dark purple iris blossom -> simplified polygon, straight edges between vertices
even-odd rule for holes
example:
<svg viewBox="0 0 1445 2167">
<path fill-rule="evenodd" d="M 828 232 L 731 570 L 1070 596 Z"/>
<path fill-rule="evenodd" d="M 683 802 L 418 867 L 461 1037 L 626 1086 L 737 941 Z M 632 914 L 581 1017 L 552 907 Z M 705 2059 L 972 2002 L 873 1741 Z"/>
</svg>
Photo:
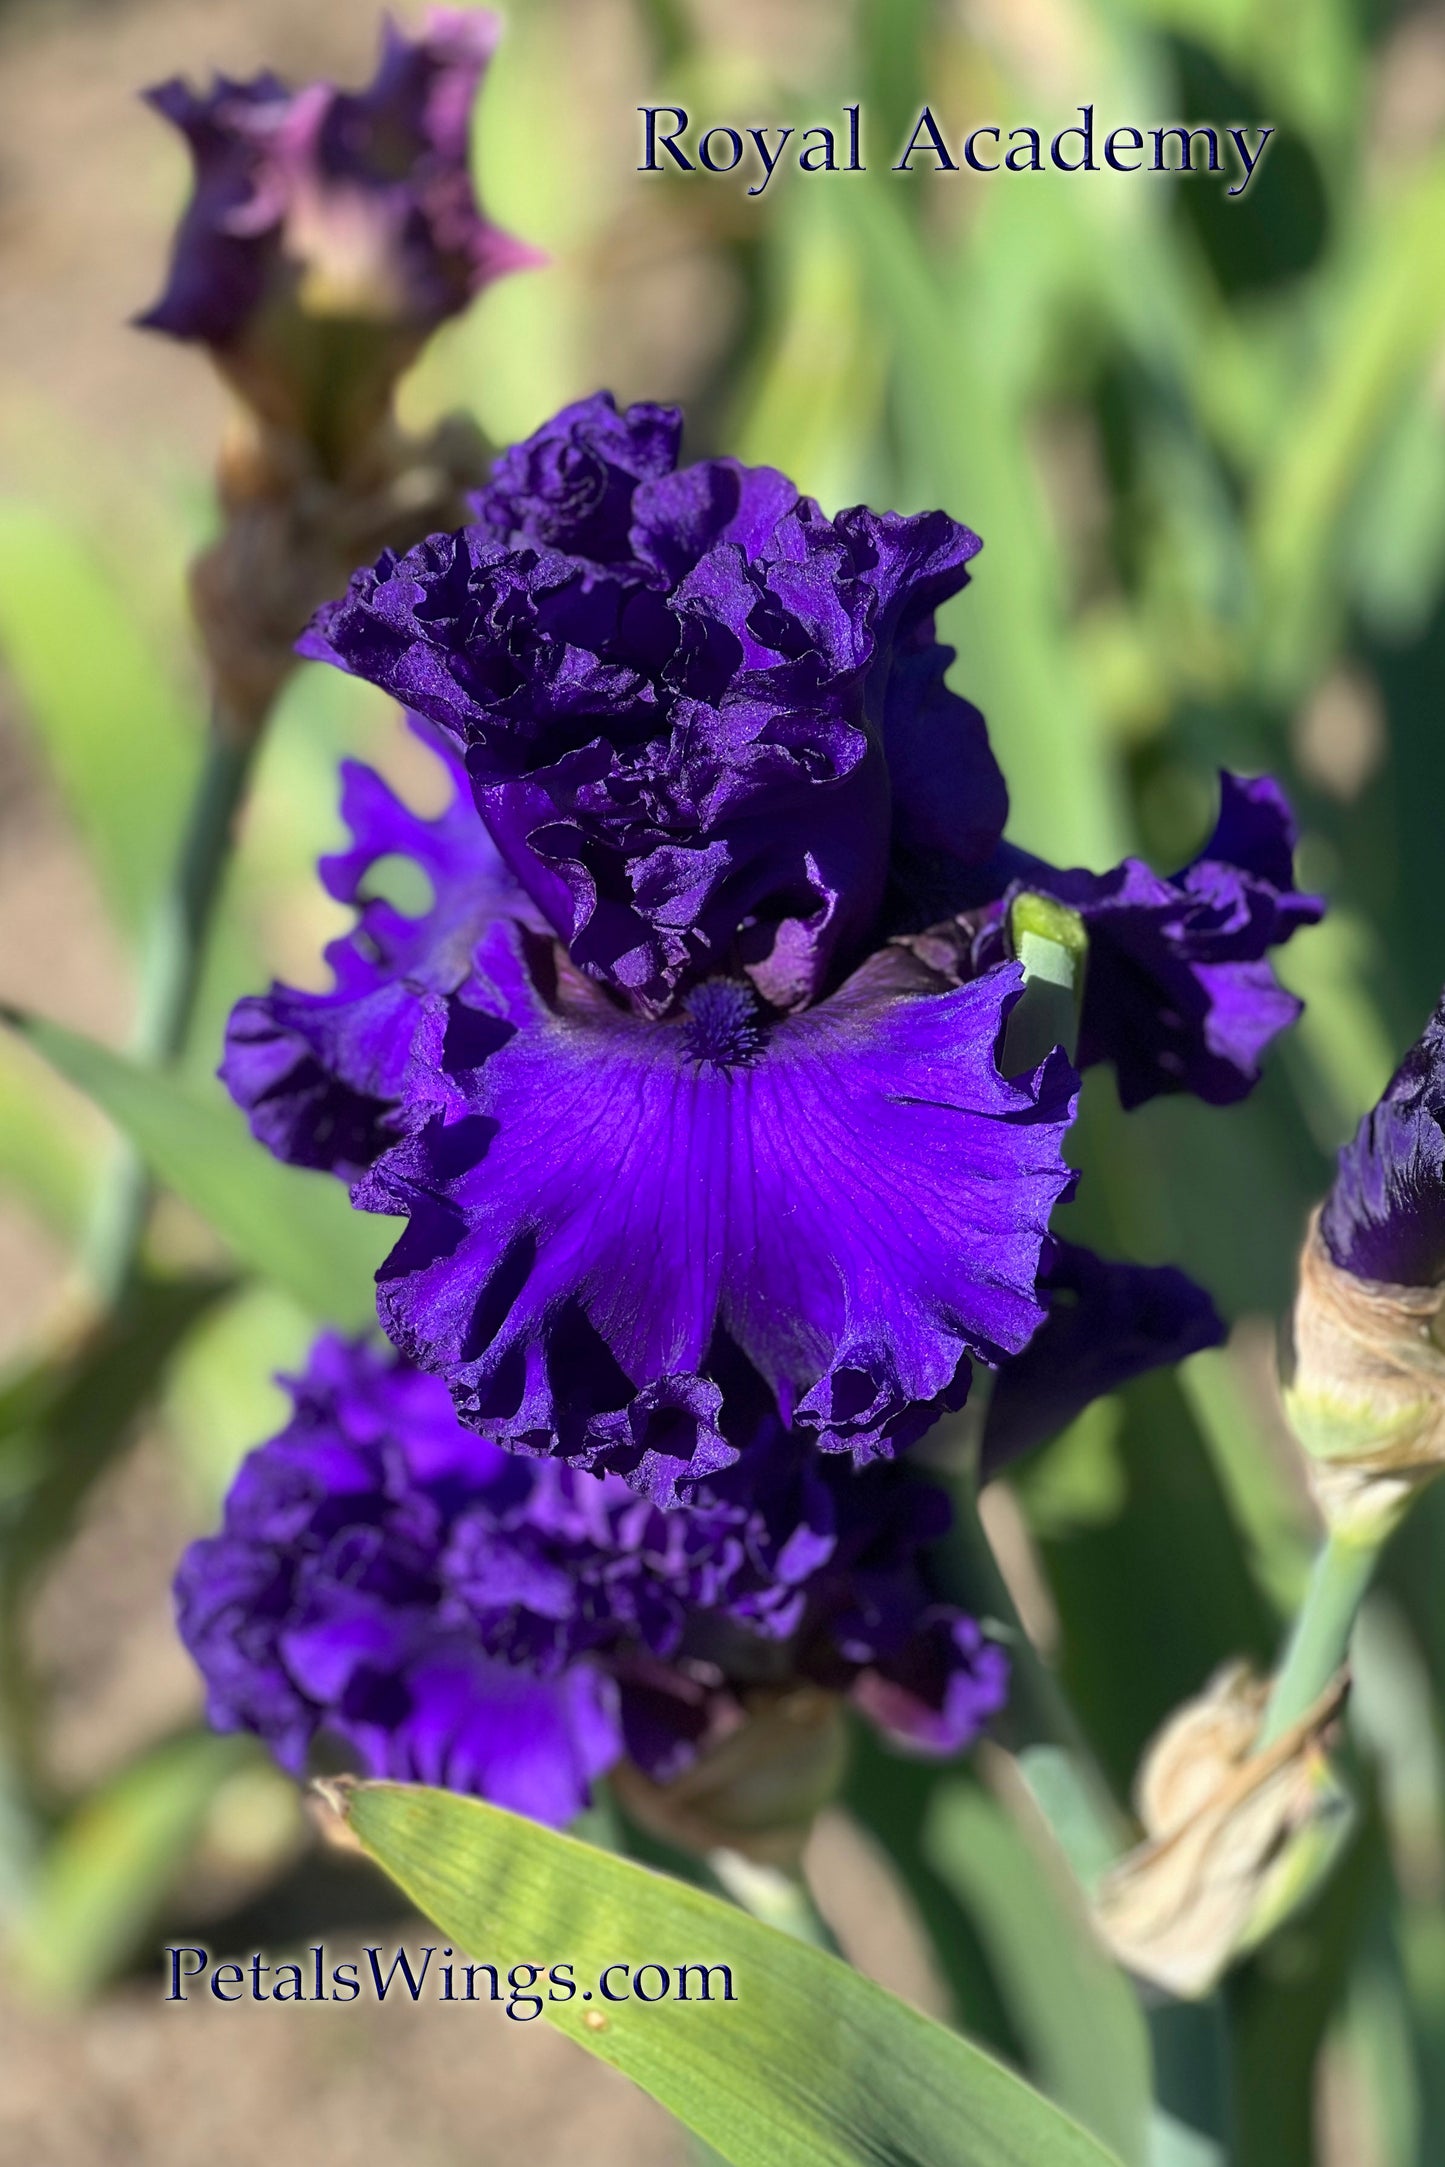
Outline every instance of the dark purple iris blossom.
<svg viewBox="0 0 1445 2167">
<path fill-rule="evenodd" d="M 506 860 L 582 968 L 647 1016 L 669 1012 L 689 987 L 715 975 L 747 976 L 773 1008 L 794 1009 L 831 990 L 874 942 L 891 888 L 940 854 L 962 874 L 989 857 L 1003 828 L 1007 796 L 979 713 L 942 683 L 952 653 L 933 637 L 935 607 L 966 584 L 978 537 L 939 512 L 904 518 L 855 508 L 830 521 L 779 472 L 722 459 L 676 468 L 682 418 L 672 409 L 636 405 L 623 414 L 602 394 L 568 409 L 501 461 L 470 526 L 356 574 L 346 597 L 320 612 L 301 649 L 378 683 L 447 733 L 465 757 L 480 811 Z"/>
<path fill-rule="evenodd" d="M 450 551 L 453 573 L 427 592 L 401 568 L 327 615 L 328 640 L 388 638 L 393 603 L 411 614 L 376 674 L 464 750 L 483 811 L 469 924 L 500 910 L 458 976 L 463 943 L 446 941 L 444 983 L 427 983 L 432 916 L 418 923 L 411 961 L 382 956 L 384 991 L 340 949 L 334 996 L 277 991 L 238 1013 L 228 1047 L 226 1078 L 271 1147 L 351 1175 L 373 1158 L 355 1201 L 411 1220 L 382 1277 L 382 1321 L 405 1354 L 447 1377 L 466 1420 L 512 1446 L 627 1476 L 669 1502 L 732 1459 L 714 1375 L 727 1342 L 763 1373 L 788 1421 L 862 1460 L 899 1449 L 966 1390 L 970 1356 L 994 1361 L 1024 1345 L 1042 1316 L 1033 1281 L 1051 1206 L 1073 1181 L 1060 1147 L 1073 1110 L 1074 1073 L 1060 1053 L 1019 1079 L 999 1075 L 995 1050 L 1021 981 L 1013 962 L 957 986 L 896 945 L 873 951 L 895 831 L 926 844 L 939 804 L 955 803 L 965 855 L 993 850 L 1004 801 L 978 717 L 943 689 L 931 608 L 961 583 L 975 540 L 945 519 L 826 521 L 779 476 L 721 464 L 674 473 L 677 417 L 593 400 L 502 461 L 473 530 L 428 544 L 404 566 Z M 679 875 L 678 947 L 654 944 L 631 904 L 627 938 L 658 970 L 634 996 L 525 922 L 572 926 L 536 837 L 506 824 L 534 787 L 536 747 L 584 731 L 587 760 L 637 751 L 596 735 L 614 691 L 613 739 L 672 718 L 645 758 L 711 782 L 694 810 L 712 840 L 658 846 L 644 890 L 665 860 Z M 956 710 L 956 775 L 926 789 L 927 744 Z M 514 910 L 498 899 L 488 833 L 532 899 Z M 904 822 L 888 791 L 894 745 L 921 801 Z M 561 527 L 600 553 L 585 561 L 554 548 Z M 505 549 L 489 521 L 546 537 Z M 391 823 L 369 847 L 408 848 Z M 840 957 L 858 967 L 825 989 Z"/>
<path fill-rule="evenodd" d="M 898 1452 L 966 1392 L 971 1364 L 1018 1357 L 1050 1309 L 1037 1277 L 1051 1209 L 1073 1183 L 1061 1151 L 1078 1081 L 1061 1052 L 1014 1079 L 999 1073 L 1001 1033 L 1021 980 L 1007 947 L 1007 904 L 1025 884 L 1077 907 L 1091 936 L 1080 1058 L 1115 1060 L 1127 1103 L 1188 1085 L 1215 1100 L 1241 1095 L 1266 1040 L 1297 1008 L 1272 980 L 1264 951 L 1319 910 L 1293 891 L 1289 816 L 1272 784 L 1227 782 L 1218 830 L 1201 858 L 1170 881 L 1132 860 L 1109 875 L 1057 871 L 1000 843 L 1005 793 L 978 713 L 946 688 L 933 611 L 964 584 L 977 539 L 943 515 L 823 514 L 780 474 L 723 460 L 678 469 L 679 415 L 600 396 L 573 407 L 500 459 L 470 526 L 358 574 L 302 645 L 394 693 L 449 744 L 478 811 L 469 858 L 465 805 L 413 845 L 400 807 L 359 830 L 347 880 L 360 881 L 368 853 L 445 854 L 432 913 L 338 951 L 332 995 L 277 990 L 237 1011 L 226 1078 L 272 1149 L 351 1178 L 356 1204 L 410 1221 L 380 1276 L 381 1322 L 408 1360 L 445 1378 L 464 1421 L 512 1449 L 622 1475 L 661 1504 L 681 1503 L 734 1460 L 718 1377 L 735 1355 L 762 1375 L 787 1426 L 861 1462 Z M 1120 1375 L 1198 1326 L 1163 1304 L 1145 1325 L 1116 1287 Z"/>
<path fill-rule="evenodd" d="M 736 1384 L 740 1457 L 688 1514 L 663 1514 L 624 1484 L 510 1456 L 459 1425 L 443 1386 L 392 1357 L 327 1336 L 316 1345 L 285 1430 L 249 1457 L 231 1489 L 221 1534 L 192 1545 L 176 1578 L 181 1633 L 207 1680 L 209 1719 L 221 1730 L 253 1730 L 298 1774 L 318 1730 L 338 1738 L 372 1773 L 470 1791 L 557 1824 L 586 1804 L 589 1784 L 625 1753 L 660 1781 L 678 1774 L 704 1745 L 741 1720 L 749 1693 L 808 1683 L 853 1696 L 905 1744 L 941 1754 L 959 1751 L 1003 1703 L 1008 1663 L 972 1620 L 932 1598 L 922 1554 L 947 1523 L 947 1500 L 898 1464 L 862 1471 L 809 1458 L 785 1433 L 757 1379 Z"/>
<path fill-rule="evenodd" d="M 1321 1212 L 1320 1232 L 1334 1264 L 1356 1277 L 1397 1286 L 1428 1288 L 1445 1282 L 1445 998 L 1444 994 L 1423 1031 L 1404 1058 L 1377 1105 L 1362 1120 L 1354 1138 L 1341 1149 L 1337 1175 Z"/>
<path fill-rule="evenodd" d="M 205 343 L 221 357 L 244 355 L 247 387 L 306 377 L 338 356 L 310 351 L 318 322 L 366 325 L 416 343 L 501 274 L 541 259 L 487 221 L 476 200 L 468 162 L 471 106 L 500 32 L 497 18 L 483 11 L 434 9 L 415 39 L 388 22 L 376 79 L 358 94 L 317 83 L 295 92 L 269 72 L 243 83 L 222 77 L 204 94 L 175 78 L 148 92 L 149 103 L 184 133 L 195 165 L 195 190 L 178 232 L 167 287 L 140 323 L 175 337 Z"/>
<path fill-rule="evenodd" d="M 1178 1269 L 1105 1261 L 1083 1246 L 1051 1237 L 1045 1249 L 1038 1285 L 1047 1305 L 1047 1317 L 1023 1352 L 1003 1364 L 994 1381 L 985 1420 L 980 1471 L 984 1479 L 1064 1430 L 1088 1405 L 1152 1369 L 1177 1363 L 1224 1340 L 1227 1331 L 1208 1294 Z"/>
<path fill-rule="evenodd" d="M 986 877 L 1000 898 L 983 912 L 984 930 L 972 953 L 975 968 L 1006 954 L 1005 912 L 1012 895 L 1029 888 L 1053 897 L 1081 913 L 1089 938 L 1086 987 L 1077 1054 L 1079 1067 L 1112 1062 L 1123 1106 L 1131 1109 L 1158 1095 L 1186 1091 L 1216 1106 L 1237 1102 L 1257 1083 L 1264 1049 L 1299 1015 L 1302 1004 L 1276 982 L 1267 951 L 1323 916 L 1323 901 L 1294 889 L 1294 823 L 1282 793 L 1270 778 L 1243 779 L 1223 772 L 1219 821 L 1198 857 L 1174 876 L 1162 876 L 1134 858 L 1104 874 L 1058 869 L 1004 845 Z"/>
</svg>

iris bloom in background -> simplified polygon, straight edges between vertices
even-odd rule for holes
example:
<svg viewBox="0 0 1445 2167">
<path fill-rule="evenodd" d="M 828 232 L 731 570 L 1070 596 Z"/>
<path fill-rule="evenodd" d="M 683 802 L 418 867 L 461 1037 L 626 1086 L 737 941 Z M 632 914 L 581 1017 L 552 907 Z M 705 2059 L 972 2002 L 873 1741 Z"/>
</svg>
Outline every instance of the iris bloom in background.
<svg viewBox="0 0 1445 2167">
<path fill-rule="evenodd" d="M 223 374 L 262 418 L 299 439 L 340 444 L 364 439 L 389 402 L 392 386 L 430 334 L 498 276 L 542 259 L 487 220 L 473 190 L 469 159 L 470 112 L 501 29 L 497 17 L 482 11 L 433 9 L 415 38 L 387 23 L 376 78 L 360 93 L 321 83 L 294 91 L 269 72 L 242 83 L 221 77 L 203 94 L 175 78 L 148 92 L 149 102 L 185 136 L 194 164 L 194 194 L 178 232 L 166 287 L 140 324 L 209 348 Z"/>
<path fill-rule="evenodd" d="M 346 92 L 325 81 L 294 91 L 269 72 L 243 83 L 221 77 L 204 94 L 174 79 L 148 93 L 150 104 L 184 133 L 194 166 L 194 190 L 175 237 L 167 285 L 139 324 L 204 348 L 241 402 L 222 442 L 217 475 L 223 527 L 191 567 L 192 601 L 215 683 L 217 720 L 240 741 L 254 741 L 295 663 L 295 640 L 315 607 L 383 546 L 404 547 L 463 516 L 466 494 L 486 473 L 486 449 L 470 417 L 451 414 L 420 438 L 403 431 L 392 408 L 395 388 L 432 334 L 502 273 L 544 260 L 486 219 L 471 182 L 470 117 L 501 26 L 491 13 L 434 9 L 415 37 L 386 25 L 376 78 L 363 92 Z"/>
<path fill-rule="evenodd" d="M 368 1772 L 474 1792 L 552 1823 L 569 1821 L 588 1800 L 590 1783 L 625 1756 L 647 1780 L 672 1782 L 771 1706 L 851 1699 L 891 1735 L 916 1750 L 944 1754 L 962 1749 L 1003 1702 L 1008 1660 L 973 1621 L 931 1594 L 923 1555 L 949 1521 L 945 1495 L 897 1462 L 861 1474 L 800 1450 L 755 1377 L 736 1380 L 735 1400 L 748 1417 L 737 1460 L 685 1512 L 663 1513 L 623 1483 L 509 1455 L 459 1425 L 444 1386 L 384 1352 L 326 1335 L 314 1348 L 285 1430 L 250 1456 L 232 1487 L 221 1533 L 192 1545 L 177 1575 L 180 1628 L 206 1679 L 211 1722 L 256 1731 L 297 1774 L 319 1729 L 359 1756 Z"/>
</svg>

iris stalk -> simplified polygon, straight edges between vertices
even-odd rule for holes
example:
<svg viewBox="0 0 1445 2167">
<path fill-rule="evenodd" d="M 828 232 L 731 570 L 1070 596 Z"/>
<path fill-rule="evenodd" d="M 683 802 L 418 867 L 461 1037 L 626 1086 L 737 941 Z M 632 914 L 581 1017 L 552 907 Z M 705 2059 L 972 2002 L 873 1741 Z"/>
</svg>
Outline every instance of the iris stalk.
<svg viewBox="0 0 1445 2167">
<path fill-rule="evenodd" d="M 1346 1659 L 1353 1628 L 1381 1552 L 1382 1543 L 1332 1531 L 1318 1553 L 1302 1607 L 1297 1615 L 1255 1745 L 1259 1751 L 1274 1743 L 1316 1703 Z"/>
<path fill-rule="evenodd" d="M 708 1855 L 708 1865 L 722 1888 L 741 1907 L 758 1920 L 804 1942 L 835 1955 L 841 1954 L 835 1937 L 818 1910 L 802 1873 L 756 1862 L 731 1849 L 717 1849 Z"/>
<path fill-rule="evenodd" d="M 137 1014 L 130 1045 L 134 1059 L 146 1067 L 169 1067 L 183 1050 L 193 1015 L 210 932 L 231 854 L 237 817 L 255 757 L 260 732 L 240 728 L 218 707 L 213 718 L 201 771 L 190 805 L 173 873 L 161 898 L 144 952 Z M 83 1253 L 86 1278 L 102 1309 L 114 1310 L 129 1293 L 152 1194 L 150 1179 L 135 1148 L 124 1141 L 117 1148 L 87 1231 Z"/>
</svg>

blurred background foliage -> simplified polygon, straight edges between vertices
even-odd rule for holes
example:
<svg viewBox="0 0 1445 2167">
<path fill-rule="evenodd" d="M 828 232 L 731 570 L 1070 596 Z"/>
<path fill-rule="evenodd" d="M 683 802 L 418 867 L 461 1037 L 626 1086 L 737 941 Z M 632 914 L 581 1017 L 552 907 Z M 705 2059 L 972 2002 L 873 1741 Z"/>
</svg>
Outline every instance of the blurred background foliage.
<svg viewBox="0 0 1445 2167">
<path fill-rule="evenodd" d="M 460 405 L 500 444 L 595 386 L 687 404 L 690 450 L 778 463 L 826 505 L 946 506 L 985 537 L 973 585 L 944 612 L 958 686 L 983 705 L 1012 790 L 1016 839 L 1065 862 L 1182 864 L 1210 830 L 1220 765 L 1280 774 L 1302 821 L 1301 879 L 1329 893 L 1330 917 L 1282 956 L 1306 1017 L 1242 1109 L 1160 1101 L 1124 1120 L 1103 1074 L 1089 1077 L 1070 1227 L 1113 1252 L 1189 1267 L 1234 1323 L 1230 1346 L 1096 1408 L 992 1499 L 991 1526 L 1022 1599 L 1122 1791 L 1156 1723 L 1231 1653 L 1270 1658 L 1313 1542 L 1271 1383 L 1299 1238 L 1336 1146 L 1380 1087 L 1445 977 L 1439 879 L 1445 858 L 1445 12 L 1349 0 L 867 0 L 711 5 L 684 0 L 513 0 L 475 141 L 485 200 L 501 222 L 551 251 L 550 269 L 507 281 L 439 339 L 405 390 L 417 424 Z M 186 1062 L 194 1128 L 171 1133 L 143 1300 L 78 1377 L 68 1362 L 76 1247 L 108 1133 L 91 1108 L 14 1039 L 0 1042 L 6 1377 L 0 1388 L 0 1600 L 6 1748 L 0 1874 L 15 1994 L 76 2000 L 149 1958 L 159 1926 L 308 1934 L 358 1903 L 343 1874 L 311 1855 L 291 1790 L 244 1749 L 195 1730 L 195 1689 L 161 1622 L 168 1562 L 281 1407 L 271 1373 L 295 1362 L 317 1318 L 360 1314 L 384 1227 L 347 1246 L 302 1176 L 263 1177 L 211 1075 L 228 1003 L 275 971 L 311 983 L 339 918 L 310 871 L 337 836 L 335 761 L 358 752 L 424 792 L 392 715 L 370 690 L 309 666 L 296 676 L 268 738 Z M 164 877 L 200 742 L 201 678 L 184 614 L 183 565 L 212 520 L 207 471 L 221 406 L 197 359 L 119 328 L 151 295 L 184 179 L 176 146 L 128 100 L 132 81 L 208 64 L 363 77 L 375 32 L 368 9 L 133 1 L 25 9 L 0 17 L 0 264 L 0 644 L 4 681 L 0 990 L 104 1040 L 123 1041 L 135 944 Z M 1444 1496 L 1430 1496 L 1397 1542 L 1363 1633 L 1354 1722 L 1366 1806 L 1341 1872 L 1229 1985 L 1242 2167 L 1408 2167 L 1445 2158 Z M 935 1926 L 938 1995 L 1089 2118 L 1133 2049 L 1067 1902 L 1040 1889 L 1034 1835 L 996 1766 L 936 1777 L 860 1750 L 851 1811 L 897 1847 L 912 1898 Z M 1270 121 L 1277 134 L 1242 200 L 1218 177 L 889 172 L 925 98 L 955 146 L 972 124 L 1124 123 Z M 637 173 L 643 100 L 682 103 L 698 122 L 840 122 L 844 101 L 864 106 L 870 171 L 808 178 L 782 165 L 760 199 L 738 178 Z M 277 1263 L 288 1213 L 308 1238 Z"/>
</svg>

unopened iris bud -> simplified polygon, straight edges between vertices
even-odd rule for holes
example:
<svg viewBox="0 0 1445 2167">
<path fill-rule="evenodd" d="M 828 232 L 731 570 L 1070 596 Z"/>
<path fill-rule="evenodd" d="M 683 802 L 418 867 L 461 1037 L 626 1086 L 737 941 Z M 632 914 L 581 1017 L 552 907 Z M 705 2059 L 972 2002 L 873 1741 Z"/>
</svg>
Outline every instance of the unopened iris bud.
<svg viewBox="0 0 1445 2167">
<path fill-rule="evenodd" d="M 486 478 L 486 450 L 473 424 L 453 416 L 422 441 L 405 438 L 392 416 L 394 386 L 434 330 L 500 274 L 542 259 L 485 219 L 471 183 L 468 138 L 472 104 L 499 33 L 490 13 L 436 9 L 414 39 L 388 24 L 374 82 L 357 94 L 319 83 L 294 92 L 269 72 L 244 83 L 222 78 L 204 95 L 173 79 L 148 93 L 151 104 L 186 135 L 195 167 L 195 189 L 176 238 L 168 285 L 140 324 L 204 346 L 241 401 L 217 467 L 223 531 L 192 567 L 192 601 L 211 667 L 221 724 L 244 739 L 256 733 L 295 662 L 294 643 L 314 609 L 343 587 L 358 563 L 463 524 L 468 494 Z"/>
<path fill-rule="evenodd" d="M 1418 1489 L 1445 1465 L 1445 1000 L 1444 996 L 1425 1029 L 1339 1159 L 1338 1176 L 1305 1241 L 1294 1321 L 1295 1368 L 1285 1399 L 1295 1431 L 1311 1457 L 1313 1486 L 1330 1527 L 1353 1540 L 1375 1543 L 1395 1524 Z"/>
<path fill-rule="evenodd" d="M 1093 1907 L 1096 1924 L 1111 1953 L 1131 1972 L 1182 1999 L 1208 1995 L 1233 1960 L 1259 1944 L 1306 1895 L 1327 1867 L 1348 1822 L 1349 1801 L 1330 1771 L 1326 1746 L 1346 1688 L 1342 1674 L 1303 1717 L 1266 1748 L 1257 1746 L 1270 1688 L 1238 1662 L 1218 1671 L 1203 1693 L 1176 1712 L 1148 1750 L 1135 1799 L 1146 1840 L 1111 1869 L 1100 1884 Z"/>
<path fill-rule="evenodd" d="M 1010 1018 L 1003 1059 L 1005 1073 L 1016 1074 L 1036 1066 L 1054 1044 L 1062 1046 L 1072 1058 L 1077 1041 L 1088 957 L 1088 934 L 1080 913 L 1042 893 L 1026 890 L 1015 896 L 1008 914 L 1009 944 L 1025 972 L 1025 994 Z"/>
<path fill-rule="evenodd" d="M 437 9 L 414 40 L 388 23 L 376 76 L 368 89 L 350 94 L 323 82 L 294 91 L 268 72 L 243 83 L 220 77 L 203 95 L 176 78 L 148 92 L 149 102 L 185 135 L 195 168 L 195 190 L 177 235 L 168 284 L 141 324 L 208 347 L 222 373 L 263 423 L 312 446 L 332 474 L 354 460 L 385 419 L 393 386 L 431 332 L 497 276 L 541 259 L 485 219 L 472 188 L 468 142 L 471 107 L 499 33 L 490 13 Z"/>
</svg>

